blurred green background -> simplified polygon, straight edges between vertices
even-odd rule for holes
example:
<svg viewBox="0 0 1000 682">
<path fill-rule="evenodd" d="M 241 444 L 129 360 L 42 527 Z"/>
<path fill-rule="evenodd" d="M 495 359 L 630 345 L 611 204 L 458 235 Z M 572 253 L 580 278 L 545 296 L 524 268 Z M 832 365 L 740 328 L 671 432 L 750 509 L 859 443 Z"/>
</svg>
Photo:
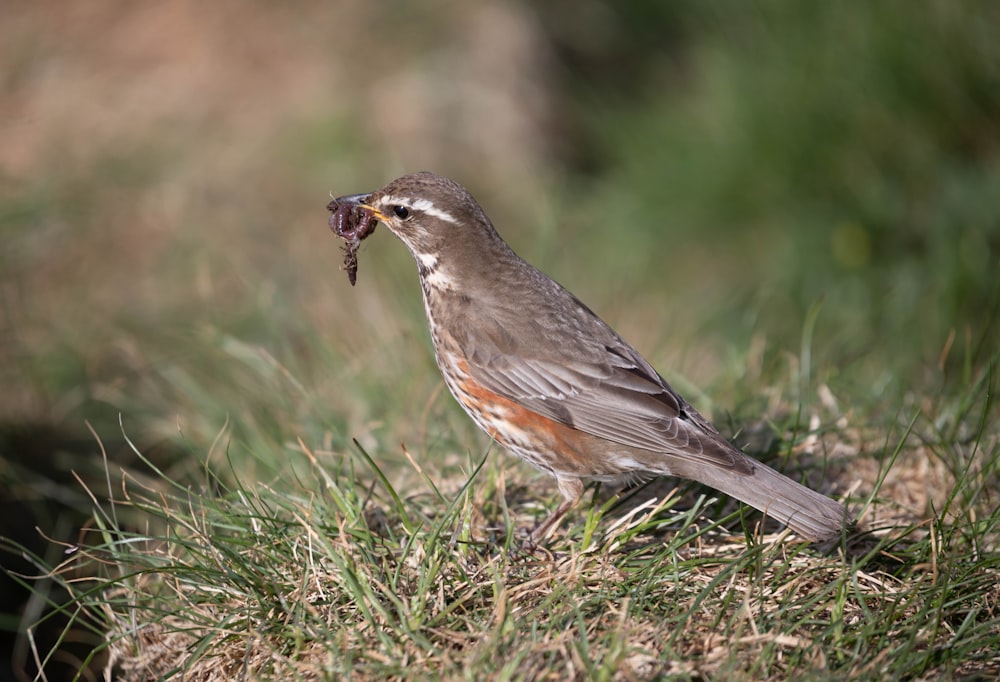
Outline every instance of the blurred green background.
<svg viewBox="0 0 1000 682">
<path fill-rule="evenodd" d="M 213 3 L 3 3 L 0 7 L 0 377 L 0 494 L 24 527 L 2 531 L 30 542 L 36 525 L 54 534 L 73 532 L 66 509 L 87 510 L 90 502 L 69 472 L 103 481 L 99 440 L 115 462 L 136 464 L 125 435 L 176 480 L 198 481 L 204 466 L 235 467 L 246 480 L 279 481 L 301 440 L 329 458 L 342 458 L 355 437 L 381 462 L 401 461 L 400 440 L 446 464 L 485 444 L 441 391 L 427 336 L 414 268 L 402 246 L 380 229 L 361 251 L 358 287 L 349 287 L 324 206 L 332 195 L 372 190 L 406 171 L 433 170 L 469 186 L 515 249 L 567 286 L 621 332 L 699 406 L 741 424 L 781 405 L 811 403 L 818 383 L 871 421 L 938 394 L 997 356 L 1000 294 L 1000 6 L 992 2 L 857 3 L 735 2 L 493 2 L 275 3 L 222 1 Z"/>
</svg>

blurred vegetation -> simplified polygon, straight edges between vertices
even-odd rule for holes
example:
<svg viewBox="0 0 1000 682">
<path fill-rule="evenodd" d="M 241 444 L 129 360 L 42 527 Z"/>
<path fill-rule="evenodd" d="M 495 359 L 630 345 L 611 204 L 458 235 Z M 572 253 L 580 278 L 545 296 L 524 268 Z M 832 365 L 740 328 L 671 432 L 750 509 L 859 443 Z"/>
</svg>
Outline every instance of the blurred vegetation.
<svg viewBox="0 0 1000 682">
<path fill-rule="evenodd" d="M 348 287 L 323 209 L 328 195 L 373 189 L 403 172 L 428 168 L 454 177 L 472 189 L 516 249 L 586 300 L 699 405 L 736 413 L 735 428 L 766 415 L 771 387 L 802 404 L 825 382 L 845 405 L 860 405 L 863 420 L 893 424 L 902 406 L 969 388 L 1000 347 L 1000 85 L 1000 8 L 989 1 L 825 4 L 771 1 L 476 3 L 443 0 L 424 10 L 408 9 L 400 32 L 400 3 L 368 8 L 316 4 L 294 10 L 265 3 L 128 7 L 109 1 L 57 15 L 17 1 L 0 7 L 0 237 L 0 373 L 4 386 L 0 492 L 57 528 L 59 513 L 87 516 L 69 469 L 102 482 L 101 446 L 84 427 L 89 422 L 114 461 L 135 463 L 127 435 L 175 480 L 199 480 L 206 463 L 236 467 L 246 480 L 281 481 L 300 438 L 332 458 L 341 457 L 357 438 L 392 474 L 402 440 L 447 471 L 460 471 L 485 442 L 439 389 L 411 262 L 383 229 L 362 250 L 358 288 Z"/>
<path fill-rule="evenodd" d="M 622 272 L 663 276 L 662 286 L 672 291 L 707 291 L 704 308 L 765 331 L 783 345 L 797 333 L 810 306 L 823 302 L 817 341 L 830 363 L 860 362 L 864 377 L 872 378 L 884 367 L 906 382 L 927 378 L 918 371 L 935 361 L 953 330 L 970 336 L 971 352 L 981 362 L 997 351 L 1000 299 L 1000 71 L 1000 49 L 988 30 L 1000 18 L 993 4 L 931 2 L 918 11 L 896 2 L 846 8 L 781 2 L 746 3 L 671 3 L 674 42 L 659 51 L 650 46 L 651 24 L 643 13 L 623 11 L 620 36 L 636 35 L 642 62 L 639 83 L 626 78 L 628 97 L 610 97 L 587 82 L 587 73 L 568 75 L 594 158 L 600 160 L 601 189 L 596 202 L 583 202 L 589 236 L 598 242 L 609 226 L 628 226 L 627 238 L 611 242 L 628 248 L 601 251 L 601 259 L 620 259 Z M 595 59 L 586 41 L 575 41 L 572 51 L 581 64 Z M 962 353 L 952 353 L 951 362 L 963 363 Z"/>
<path fill-rule="evenodd" d="M 492 167 L 457 175 L 477 193 L 515 246 L 603 311 L 623 310 L 615 323 L 669 373 L 675 354 L 708 339 L 709 354 L 693 370 L 699 382 L 718 380 L 718 360 L 763 333 L 772 349 L 797 351 L 804 321 L 812 307 L 821 305 L 814 341 L 828 364 L 846 369 L 856 363 L 863 381 L 926 382 L 953 331 L 957 336 L 950 362 L 985 361 L 998 345 L 1000 230 L 1000 50 L 989 29 L 998 12 L 992 3 L 929 2 L 920 13 L 899 2 L 847 8 L 776 2 L 608 3 L 593 1 L 509 10 L 538 59 L 537 71 L 520 77 L 543 84 L 547 103 L 533 127 L 551 141 L 543 157 L 506 160 L 508 169 L 537 168 L 527 197 L 522 173 L 509 173 L 509 187 Z M 180 99 L 147 112 L 133 106 L 120 132 L 88 141 L 87 110 L 77 123 L 57 111 L 28 131 L 43 139 L 6 165 L 0 219 L 4 236 L 4 381 L 26 395 L 9 392 L 5 410 L 13 419 L 54 416 L 117 423 L 117 412 L 164 414 L 175 396 L 150 394 L 149 377 L 197 367 L 205 356 L 204 340 L 228 337 L 263 348 L 301 373 L 329 372 L 326 354 L 354 357 L 375 337 L 422 336 L 412 271 L 398 245 L 375 243 L 362 256 L 361 288 L 348 291 L 339 280 L 335 245 L 323 231 L 322 192 L 372 188 L 399 172 L 424 166 L 426 146 L 451 174 L 479 152 L 471 140 L 450 139 L 435 127 L 448 102 L 467 93 L 440 64 L 467 49 L 457 36 L 495 8 L 451 13 L 444 4 L 415 18 L 416 26 L 441 42 L 414 37 L 370 59 L 387 72 L 356 75 L 353 42 L 288 57 L 329 59 L 332 86 L 300 114 L 269 100 L 258 112 L 226 109 L 226 87 L 207 103 Z M 407 95 L 411 70 L 436 92 L 430 101 L 400 104 L 431 112 L 426 141 L 397 140 L 364 117 L 380 86 Z M 32 96 L 31 85 L 76 47 L 19 40 L 6 47 L 10 111 Z M 86 68 L 110 70 L 95 95 L 130 91 L 143 69 L 110 64 L 89 35 L 69 35 L 83 45 Z M 310 19 L 262 8 L 252 26 L 276 20 L 287 34 L 306 30 Z M 168 32 L 157 56 L 164 63 L 187 46 Z M 362 32 L 387 9 L 349 16 Z M 231 63 L 215 69 L 255 82 L 246 65 Z M 487 118 L 476 133 L 487 138 L 501 125 Z M 180 58 L 177 77 L 199 78 Z M 404 72 L 387 66 L 406 57 L 415 65 Z M 157 19 L 137 11 L 132 23 Z M 220 400 L 222 412 L 241 410 Z"/>
</svg>

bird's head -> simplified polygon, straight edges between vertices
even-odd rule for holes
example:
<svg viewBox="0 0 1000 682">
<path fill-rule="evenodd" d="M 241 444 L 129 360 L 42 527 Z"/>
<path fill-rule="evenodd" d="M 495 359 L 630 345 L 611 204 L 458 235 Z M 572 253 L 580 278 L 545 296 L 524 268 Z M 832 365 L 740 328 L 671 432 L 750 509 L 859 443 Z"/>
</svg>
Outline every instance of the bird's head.
<svg viewBox="0 0 1000 682">
<path fill-rule="evenodd" d="M 463 187 L 450 179 L 428 172 L 421 172 L 403 176 L 371 194 L 360 194 L 337 198 L 330 206 L 356 206 L 384 224 L 405 244 L 417 262 L 422 274 L 431 270 L 449 270 L 457 264 L 472 260 L 468 265 L 477 270 L 490 267 L 488 260 L 495 256 L 493 249 L 508 250 L 505 243 L 498 236 L 489 219 L 471 194 Z M 372 231 L 366 229 L 362 238 Z"/>
</svg>

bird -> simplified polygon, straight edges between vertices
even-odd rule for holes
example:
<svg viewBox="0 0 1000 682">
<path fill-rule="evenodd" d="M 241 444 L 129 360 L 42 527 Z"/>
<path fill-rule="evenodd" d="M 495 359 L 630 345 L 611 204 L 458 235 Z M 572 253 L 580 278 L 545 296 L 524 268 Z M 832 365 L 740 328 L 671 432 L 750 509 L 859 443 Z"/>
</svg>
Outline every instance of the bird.
<svg viewBox="0 0 1000 682">
<path fill-rule="evenodd" d="M 342 196 L 329 204 L 331 229 L 345 210 L 357 210 L 366 238 L 379 222 L 401 240 L 415 260 L 436 361 L 448 389 L 472 420 L 501 447 L 554 477 L 563 501 L 530 533 L 529 542 L 539 543 L 580 500 L 588 482 L 630 482 L 661 475 L 693 480 L 727 494 L 779 521 L 807 542 L 836 539 L 851 523 L 844 505 L 789 478 L 736 448 L 662 377 L 648 361 L 574 294 L 517 255 L 504 240 L 472 194 L 456 181 L 430 172 L 418 172 L 397 178 L 375 192 Z"/>
</svg>

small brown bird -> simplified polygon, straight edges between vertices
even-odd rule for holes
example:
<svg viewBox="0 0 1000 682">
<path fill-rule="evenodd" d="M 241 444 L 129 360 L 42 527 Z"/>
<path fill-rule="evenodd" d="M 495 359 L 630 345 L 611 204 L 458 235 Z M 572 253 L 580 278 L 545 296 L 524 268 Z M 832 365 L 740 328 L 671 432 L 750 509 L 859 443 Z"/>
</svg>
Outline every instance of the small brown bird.
<svg viewBox="0 0 1000 682">
<path fill-rule="evenodd" d="M 580 500 L 587 480 L 615 481 L 662 475 L 691 479 L 724 492 L 782 522 L 807 540 L 826 540 L 839 534 L 849 519 L 844 506 L 797 483 L 735 448 L 664 380 L 644 358 L 573 294 L 516 255 L 500 236 L 473 196 L 455 181 L 427 172 L 403 176 L 371 194 L 341 197 L 330 204 L 332 228 L 349 240 L 350 255 L 374 227 L 373 219 L 382 222 L 406 245 L 416 261 L 437 363 L 450 391 L 482 430 L 514 454 L 554 476 L 565 501 L 530 535 L 533 542 L 539 540 Z M 344 216 L 355 206 L 359 217 Z"/>
</svg>

